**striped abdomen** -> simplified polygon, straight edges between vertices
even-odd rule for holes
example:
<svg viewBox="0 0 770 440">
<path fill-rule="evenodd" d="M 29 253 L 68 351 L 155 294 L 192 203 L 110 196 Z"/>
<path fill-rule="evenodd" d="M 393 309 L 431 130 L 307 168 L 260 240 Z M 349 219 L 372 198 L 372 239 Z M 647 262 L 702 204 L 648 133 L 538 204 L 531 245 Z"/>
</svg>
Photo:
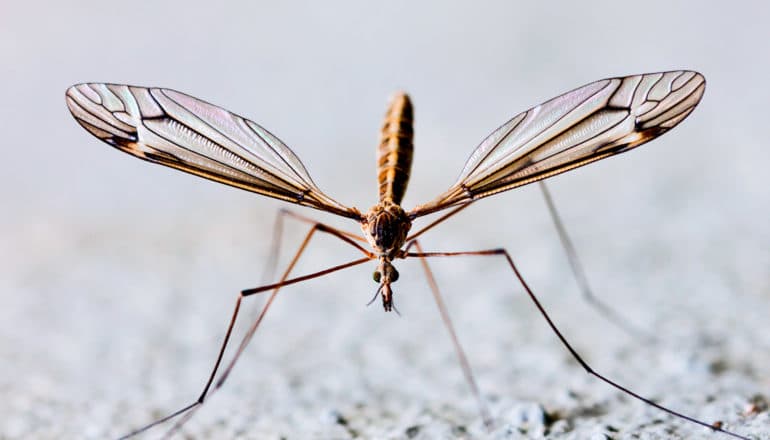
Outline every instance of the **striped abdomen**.
<svg viewBox="0 0 770 440">
<path fill-rule="evenodd" d="M 402 92 L 398 92 L 392 98 L 381 131 L 380 143 L 378 149 L 378 167 L 379 197 L 381 201 L 389 200 L 396 204 L 400 204 L 406 190 L 409 178 L 413 152 L 413 109 L 409 96 Z"/>
</svg>

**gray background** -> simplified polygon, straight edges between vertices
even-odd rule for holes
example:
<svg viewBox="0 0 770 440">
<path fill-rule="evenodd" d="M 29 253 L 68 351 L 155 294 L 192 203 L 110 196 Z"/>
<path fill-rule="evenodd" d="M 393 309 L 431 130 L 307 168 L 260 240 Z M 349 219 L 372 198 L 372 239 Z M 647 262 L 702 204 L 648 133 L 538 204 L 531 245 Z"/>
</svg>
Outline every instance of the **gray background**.
<svg viewBox="0 0 770 440">
<path fill-rule="evenodd" d="M 748 400 L 770 394 L 770 256 L 767 131 L 770 67 L 767 60 L 769 9 L 767 2 L 634 2 L 475 2 L 247 2 L 225 5 L 189 2 L 2 2 L 0 7 L 0 113 L 3 157 L 0 186 L 0 438 L 104 438 L 121 434 L 195 399 L 209 370 L 238 289 L 259 285 L 267 255 L 274 216 L 281 203 L 144 163 L 112 150 L 80 129 L 65 109 L 63 90 L 75 82 L 100 81 L 171 87 L 198 96 L 256 120 L 281 137 L 301 157 L 320 187 L 339 201 L 365 210 L 375 202 L 374 148 L 387 97 L 398 88 L 410 91 L 416 106 L 416 151 L 406 208 L 431 199 L 453 181 L 473 147 L 494 128 L 518 112 L 572 88 L 603 77 L 681 68 L 695 69 L 705 74 L 709 84 L 701 106 L 679 128 L 641 149 L 552 179 L 550 185 L 597 291 L 632 323 L 658 335 L 659 342 L 649 345 L 620 332 L 581 300 L 536 187 L 525 188 L 483 201 L 423 237 L 425 246 L 436 251 L 507 247 L 561 329 L 597 370 L 660 402 L 707 421 L 722 420 L 738 433 L 768 438 L 769 414 L 745 415 Z M 370 264 L 286 289 L 225 387 L 183 430 L 189 438 L 407 438 L 473 438 L 486 437 L 417 262 L 404 261 L 395 289 L 401 318 L 364 305 L 374 292 Z M 502 262 L 494 259 L 455 259 L 432 263 L 496 423 L 492 438 L 722 438 L 623 396 L 585 374 L 555 339 Z M 296 271 L 306 272 L 357 257 L 352 250 L 324 237 L 315 243 Z M 286 250 L 296 246 L 304 227 L 287 226 Z M 302 212 L 356 231 L 358 226 L 301 208 Z"/>
</svg>

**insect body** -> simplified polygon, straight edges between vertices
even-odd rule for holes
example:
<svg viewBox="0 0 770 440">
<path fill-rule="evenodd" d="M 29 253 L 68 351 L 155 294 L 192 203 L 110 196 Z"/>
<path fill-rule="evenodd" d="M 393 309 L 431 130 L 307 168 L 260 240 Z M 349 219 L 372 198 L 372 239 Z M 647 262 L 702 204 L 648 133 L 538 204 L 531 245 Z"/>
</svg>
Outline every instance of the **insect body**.
<svg viewBox="0 0 770 440">
<path fill-rule="evenodd" d="M 400 206 L 409 179 L 413 150 L 413 109 L 409 97 L 403 93 L 396 93 L 391 100 L 381 132 L 381 140 L 378 150 L 378 159 L 379 203 L 371 208 L 361 223 L 361 228 L 367 240 L 379 258 L 379 264 L 373 276 L 376 283 L 381 283 L 378 292 L 382 296 L 383 306 L 386 311 L 391 311 L 393 306 L 392 291 L 389 285 L 398 279 L 399 274 L 390 262 L 397 257 L 405 257 L 400 251 L 407 239 L 407 234 L 411 227 L 411 219 Z"/>
<path fill-rule="evenodd" d="M 349 218 L 359 223 L 363 237 L 295 216 L 314 225 L 279 282 L 241 292 L 215 366 L 198 400 L 164 418 L 133 432 L 129 436 L 183 414 L 182 424 L 213 390 L 220 388 L 281 287 L 373 260 L 378 262 L 373 276 L 386 311 L 394 310 L 391 285 L 400 277 L 392 262 L 398 259 L 420 257 L 438 306 L 449 331 L 468 382 L 479 401 L 485 421 L 491 421 L 425 259 L 439 256 L 502 256 L 559 339 L 588 372 L 612 386 L 666 412 L 738 438 L 746 438 L 676 412 L 640 396 L 595 372 L 585 363 L 556 328 L 504 249 L 463 252 L 423 252 L 416 237 L 481 198 L 534 182 L 636 147 L 671 129 L 687 117 L 698 104 L 706 87 L 703 76 L 694 71 L 671 71 L 600 80 L 570 91 L 516 116 L 491 133 L 472 153 L 456 182 L 436 199 L 407 211 L 400 206 L 409 180 L 413 150 L 412 137 L 413 107 L 406 93 L 395 94 L 382 127 L 378 155 L 379 202 L 365 213 L 335 201 L 318 188 L 297 156 L 280 140 L 258 124 L 216 106 L 175 90 L 100 83 L 78 84 L 67 89 L 66 100 L 71 113 L 84 128 L 113 147 L 147 161 L 157 163 L 238 188 Z M 315 230 L 334 235 L 361 251 L 365 257 L 309 275 L 287 278 Z M 214 381 L 243 297 L 266 291 L 272 293 L 224 372 Z M 444 216 L 409 235 L 413 222 L 420 217 L 451 208 Z M 358 243 L 369 243 L 369 250 Z"/>
</svg>

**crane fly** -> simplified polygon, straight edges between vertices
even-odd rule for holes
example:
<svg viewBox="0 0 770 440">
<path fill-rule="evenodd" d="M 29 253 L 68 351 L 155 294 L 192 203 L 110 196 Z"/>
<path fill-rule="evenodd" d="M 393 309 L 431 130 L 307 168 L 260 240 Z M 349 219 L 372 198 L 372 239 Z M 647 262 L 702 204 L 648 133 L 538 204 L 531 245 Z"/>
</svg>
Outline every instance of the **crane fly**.
<svg viewBox="0 0 770 440">
<path fill-rule="evenodd" d="M 394 263 L 405 258 L 419 258 L 468 383 L 479 404 L 483 420 L 489 427 L 492 422 L 426 259 L 437 257 L 460 256 L 498 256 L 505 259 L 515 276 L 559 340 L 586 371 L 614 388 L 672 415 L 737 438 L 746 438 L 714 424 L 701 421 L 656 403 L 594 371 L 571 346 L 547 314 L 505 249 L 455 252 L 424 252 L 417 237 L 480 199 L 541 180 L 642 145 L 677 125 L 693 111 L 705 91 L 705 78 L 695 71 L 673 71 L 603 79 L 573 90 L 515 116 L 491 133 L 471 154 L 455 183 L 433 200 L 405 211 L 401 204 L 409 179 L 413 152 L 413 109 L 409 96 L 398 92 L 391 100 L 382 129 L 377 155 L 378 163 L 379 202 L 365 212 L 337 202 L 318 188 L 300 160 L 281 140 L 256 123 L 204 101 L 170 89 L 99 83 L 83 83 L 68 88 L 65 102 L 78 123 L 101 140 L 133 156 L 251 192 L 346 217 L 360 224 L 361 234 L 350 233 L 282 209 L 282 213 L 312 226 L 278 282 L 240 292 L 212 371 L 198 400 L 123 437 L 127 438 L 182 415 L 165 435 L 170 435 L 182 426 L 213 392 L 221 387 L 255 332 L 281 287 L 372 261 L 376 263 L 373 279 L 377 286 L 373 300 L 380 297 L 385 311 L 395 310 L 393 285 L 400 277 Z M 316 232 L 335 236 L 363 253 L 361 258 L 314 273 L 290 278 L 290 272 Z M 229 362 L 217 377 L 243 298 L 265 291 L 272 291 Z M 444 215 L 410 234 L 413 222 L 423 216 L 445 210 Z"/>
</svg>

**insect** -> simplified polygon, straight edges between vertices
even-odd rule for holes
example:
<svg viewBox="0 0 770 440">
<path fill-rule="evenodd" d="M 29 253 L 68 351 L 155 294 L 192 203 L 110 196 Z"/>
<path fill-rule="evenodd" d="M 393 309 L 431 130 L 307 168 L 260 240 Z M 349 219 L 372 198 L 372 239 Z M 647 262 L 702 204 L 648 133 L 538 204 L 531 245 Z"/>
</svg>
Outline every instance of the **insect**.
<svg viewBox="0 0 770 440">
<path fill-rule="evenodd" d="M 313 225 L 278 282 L 240 292 L 216 361 L 200 397 L 191 404 L 125 436 L 129 437 L 182 415 L 169 433 L 181 426 L 225 380 L 258 327 L 281 287 L 372 261 L 376 262 L 373 279 L 377 286 L 373 300 L 379 297 L 385 311 L 396 311 L 393 286 L 399 278 L 396 261 L 407 258 L 419 258 L 470 387 L 479 404 L 484 421 L 492 423 L 427 262 L 427 258 L 457 256 L 498 256 L 505 259 L 521 285 L 561 342 L 590 374 L 627 394 L 672 415 L 737 438 L 746 438 L 714 424 L 698 420 L 660 405 L 595 372 L 571 346 L 546 313 L 505 249 L 461 252 L 424 252 L 417 237 L 480 199 L 559 174 L 594 161 L 631 150 L 668 131 L 687 117 L 699 102 L 705 90 L 705 78 L 694 71 L 671 71 L 606 79 L 587 84 L 519 114 L 491 133 L 471 154 L 455 184 L 433 200 L 406 211 L 401 205 L 410 174 L 413 149 L 413 107 L 407 94 L 399 93 L 392 98 L 382 129 L 378 153 L 379 202 L 365 212 L 341 204 L 323 193 L 314 183 L 301 161 L 284 143 L 260 125 L 214 105 L 174 90 L 99 83 L 78 84 L 66 91 L 67 106 L 80 125 L 106 143 L 133 156 L 248 191 L 349 218 L 360 225 L 361 235 L 336 229 L 294 213 L 287 214 Z M 330 234 L 361 251 L 362 258 L 313 273 L 290 278 L 291 270 L 315 233 Z M 243 298 L 265 291 L 272 291 L 228 365 L 217 377 Z M 445 214 L 410 234 L 413 222 L 426 215 L 446 210 Z"/>
</svg>

